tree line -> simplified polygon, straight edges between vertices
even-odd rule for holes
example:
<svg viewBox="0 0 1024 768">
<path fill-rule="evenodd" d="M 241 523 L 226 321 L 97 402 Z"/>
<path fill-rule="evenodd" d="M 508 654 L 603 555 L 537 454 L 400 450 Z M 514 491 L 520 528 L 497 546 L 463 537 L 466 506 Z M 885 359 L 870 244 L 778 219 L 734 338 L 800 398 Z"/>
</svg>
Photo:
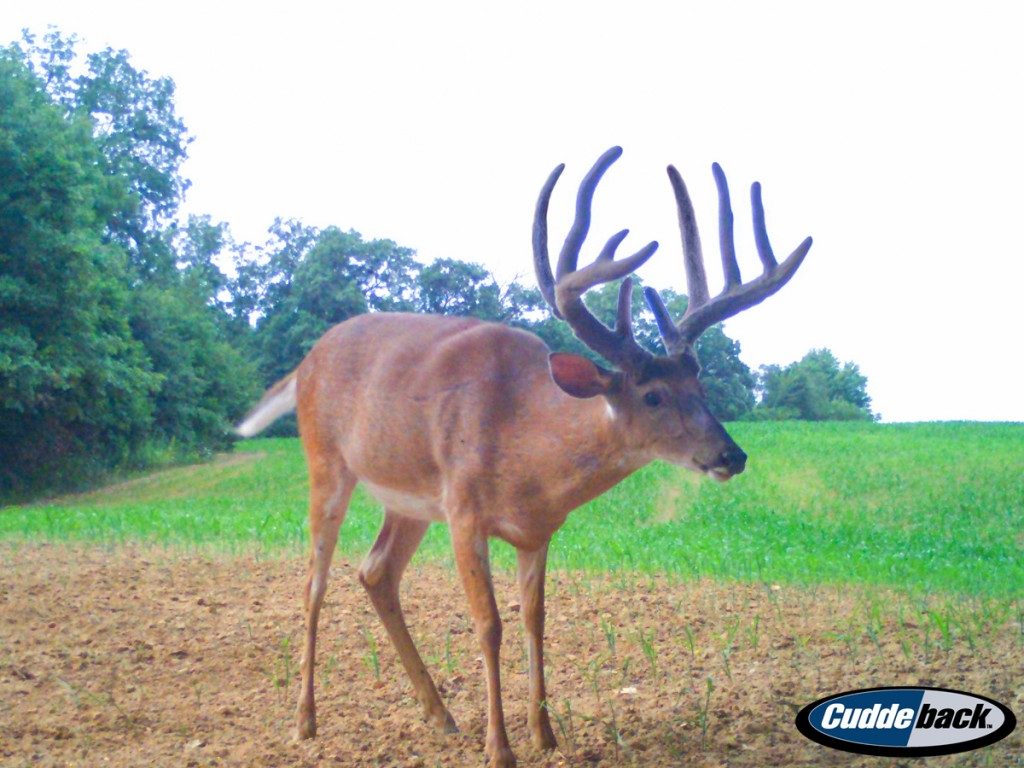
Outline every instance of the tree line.
<svg viewBox="0 0 1024 768">
<path fill-rule="evenodd" d="M 229 446 L 230 424 L 240 417 L 264 388 L 292 370 L 328 327 L 363 312 L 404 311 L 473 316 L 531 330 L 553 348 L 592 356 L 563 323 L 551 317 L 537 288 L 516 282 L 502 285 L 479 264 L 443 258 L 424 265 L 412 249 L 337 227 L 315 228 L 296 220 L 275 220 L 262 244 L 235 242 L 227 225 L 203 216 L 181 217 L 180 208 L 189 184 L 180 171 L 192 139 L 174 107 L 174 81 L 136 69 L 126 51 L 111 49 L 80 55 L 76 38 L 51 29 L 40 38 L 25 32 L 22 40 L 0 48 L 0 499 L 80 486 L 109 472 L 195 458 Z M 739 359 L 740 345 L 716 325 L 697 342 L 710 405 L 722 419 L 872 419 L 865 379 L 853 363 L 841 363 L 827 350 L 814 350 L 798 363 L 752 371 Z M 643 302 L 638 281 L 633 304 L 637 340 L 653 352 L 661 351 L 656 325 Z M 613 325 L 617 286 L 608 284 L 587 295 L 596 316 Z M 687 302 L 683 294 L 661 291 L 674 315 L 681 315 Z"/>
</svg>

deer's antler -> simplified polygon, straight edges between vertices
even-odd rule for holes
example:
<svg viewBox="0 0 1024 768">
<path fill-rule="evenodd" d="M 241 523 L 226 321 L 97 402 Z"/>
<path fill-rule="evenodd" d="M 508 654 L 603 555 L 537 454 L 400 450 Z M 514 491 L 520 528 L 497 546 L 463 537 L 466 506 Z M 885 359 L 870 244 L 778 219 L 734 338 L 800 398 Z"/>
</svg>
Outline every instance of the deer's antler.
<svg viewBox="0 0 1024 768">
<path fill-rule="evenodd" d="M 589 228 L 594 191 L 603 174 L 622 153 L 621 147 L 612 147 L 601 156 L 582 181 L 578 192 L 574 222 L 560 253 L 557 266 L 557 275 L 552 274 L 547 245 L 547 209 L 553 189 L 564 168 L 564 163 L 554 169 L 543 186 L 536 207 L 533 235 L 534 265 L 540 290 L 556 316 L 567 321 L 578 338 L 590 348 L 624 370 L 637 370 L 650 355 L 634 340 L 631 323 L 631 300 L 632 280 L 628 276 L 647 261 L 658 247 L 657 241 L 650 243 L 631 256 L 618 261 L 614 259 L 616 249 L 629 232 L 625 229 L 611 236 L 593 264 L 577 270 L 579 253 Z M 599 321 L 589 312 L 582 299 L 583 293 L 596 285 L 616 280 L 626 277 L 619 289 L 617 319 L 614 331 Z"/>
<path fill-rule="evenodd" d="M 750 187 L 755 241 L 764 272 L 749 283 L 742 282 L 736 257 L 733 235 L 733 219 L 726 176 L 717 162 L 712 168 L 718 191 L 720 248 L 725 282 L 722 292 L 713 298 L 709 298 L 699 234 L 691 201 L 682 178 L 673 166 L 668 166 L 668 173 L 676 199 L 683 246 L 689 306 L 678 324 L 673 321 L 658 292 L 649 286 L 643 290 L 669 354 L 678 354 L 694 343 L 707 328 L 759 303 L 780 289 L 793 275 L 802 262 L 812 244 L 809 236 L 780 264 L 776 261 L 766 230 L 760 184 L 756 182 Z"/>
</svg>

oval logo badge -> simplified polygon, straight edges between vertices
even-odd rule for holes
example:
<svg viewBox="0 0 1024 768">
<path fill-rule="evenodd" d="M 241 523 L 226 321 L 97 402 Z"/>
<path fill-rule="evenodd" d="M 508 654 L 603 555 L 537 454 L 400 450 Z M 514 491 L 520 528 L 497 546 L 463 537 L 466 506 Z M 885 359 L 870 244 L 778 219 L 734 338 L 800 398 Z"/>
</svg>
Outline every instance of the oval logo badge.
<svg viewBox="0 0 1024 768">
<path fill-rule="evenodd" d="M 979 695 L 948 689 L 924 687 L 881 687 L 846 692 L 826 697 L 804 707 L 796 717 L 796 726 L 802 734 L 813 741 L 835 749 L 869 755 L 914 757 L 944 755 L 976 749 L 997 742 L 1012 732 L 1017 720 L 1009 708 L 1000 703 Z"/>
</svg>

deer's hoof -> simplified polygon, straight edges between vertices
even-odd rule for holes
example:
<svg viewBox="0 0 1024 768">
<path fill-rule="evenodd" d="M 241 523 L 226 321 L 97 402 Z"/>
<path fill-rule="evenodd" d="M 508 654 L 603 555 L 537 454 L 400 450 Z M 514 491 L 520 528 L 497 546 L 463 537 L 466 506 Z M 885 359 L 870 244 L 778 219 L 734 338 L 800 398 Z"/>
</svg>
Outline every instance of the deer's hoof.
<svg viewBox="0 0 1024 768">
<path fill-rule="evenodd" d="M 442 728 L 442 732 L 446 734 L 454 734 L 459 732 L 459 729 L 450 713 L 446 712 L 444 722 Z"/>
<path fill-rule="evenodd" d="M 510 747 L 504 746 L 488 751 L 489 757 L 488 768 L 515 768 L 516 764 L 516 759 Z"/>
<path fill-rule="evenodd" d="M 311 714 L 308 715 L 300 713 L 298 717 L 294 738 L 297 741 L 306 740 L 315 737 L 317 729 L 315 716 Z"/>
<path fill-rule="evenodd" d="M 528 728 L 531 734 L 531 740 L 534 746 L 540 750 L 552 750 L 557 748 L 557 744 L 546 709 L 541 709 L 536 718 L 528 718 Z"/>
<path fill-rule="evenodd" d="M 447 709 L 442 709 L 440 712 L 427 714 L 427 720 L 435 729 L 439 733 L 444 735 L 458 733 L 459 730 L 452 716 Z"/>
<path fill-rule="evenodd" d="M 557 748 L 557 742 L 549 724 L 547 727 L 543 727 L 533 732 L 532 737 L 532 743 L 537 749 L 547 751 L 553 750 Z"/>
</svg>

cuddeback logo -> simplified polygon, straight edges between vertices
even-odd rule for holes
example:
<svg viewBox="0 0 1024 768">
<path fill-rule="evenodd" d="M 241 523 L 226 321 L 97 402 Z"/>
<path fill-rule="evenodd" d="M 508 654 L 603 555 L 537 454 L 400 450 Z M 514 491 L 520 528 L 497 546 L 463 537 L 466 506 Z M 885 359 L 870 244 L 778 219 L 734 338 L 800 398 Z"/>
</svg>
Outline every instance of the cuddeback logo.
<svg viewBox="0 0 1024 768">
<path fill-rule="evenodd" d="M 1009 708 L 993 700 L 970 693 L 938 688 L 903 687 L 887 687 L 852 691 L 827 697 L 808 705 L 797 715 L 796 724 L 802 734 L 813 741 L 833 748 L 862 754 L 905 757 L 942 755 L 976 749 L 999 741 L 1014 730 L 1017 720 Z"/>
</svg>

